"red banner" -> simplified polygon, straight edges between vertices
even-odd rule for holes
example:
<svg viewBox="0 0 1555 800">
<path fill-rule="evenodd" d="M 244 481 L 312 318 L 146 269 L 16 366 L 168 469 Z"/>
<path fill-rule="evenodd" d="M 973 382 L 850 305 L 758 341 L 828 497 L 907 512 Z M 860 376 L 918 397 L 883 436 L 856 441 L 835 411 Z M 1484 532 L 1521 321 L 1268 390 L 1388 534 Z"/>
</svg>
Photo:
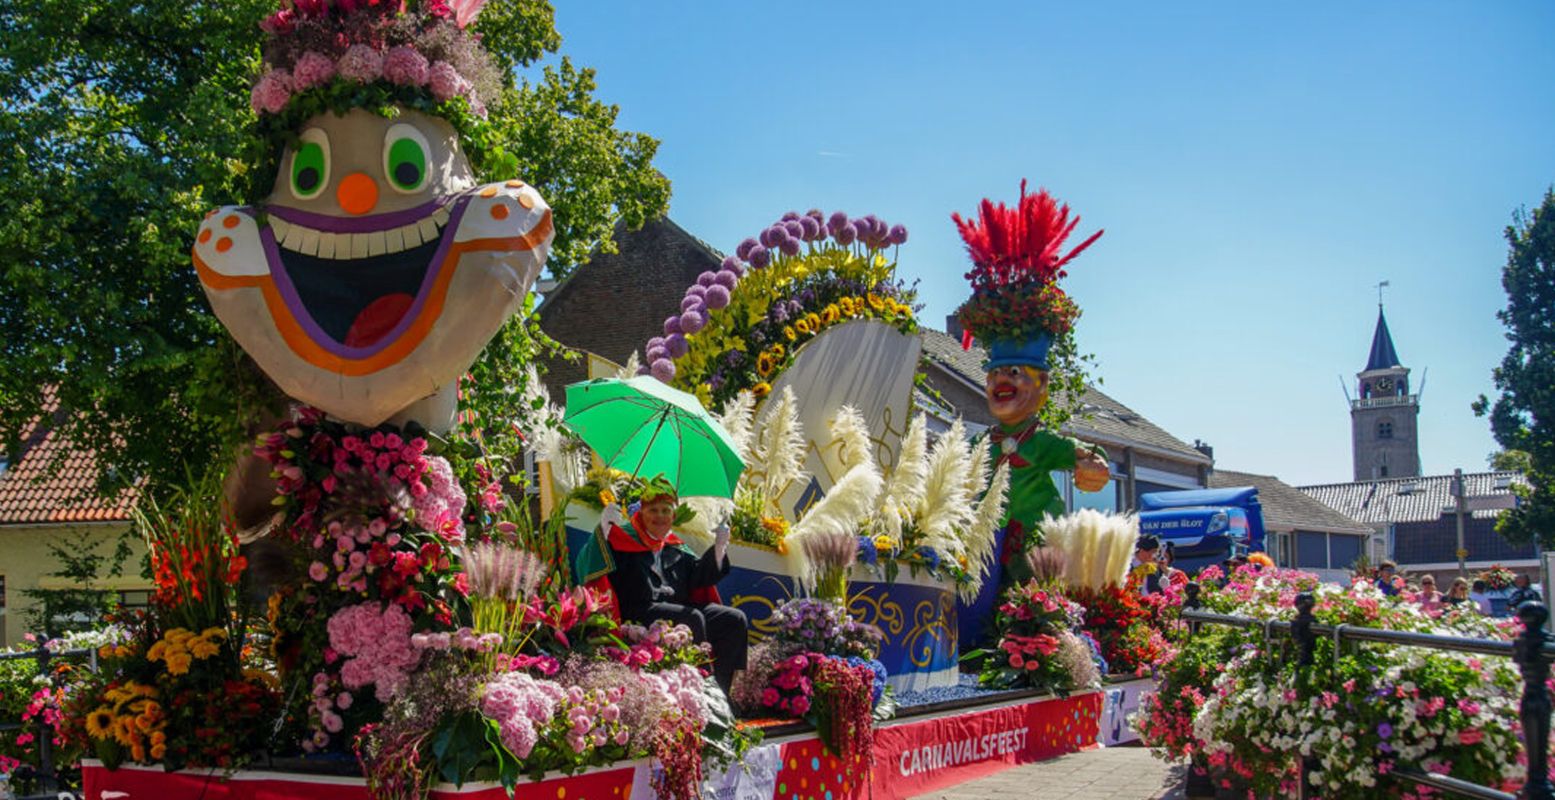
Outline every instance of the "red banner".
<svg viewBox="0 0 1555 800">
<path fill-rule="evenodd" d="M 94 763 L 83 765 L 84 800 L 368 800 L 369 794 L 362 779 L 295 775 L 266 772 L 241 772 L 225 778 L 220 771 L 167 773 L 159 769 L 124 767 L 111 771 Z M 631 795 L 635 765 L 518 785 L 514 800 L 554 800 L 558 798 L 604 798 L 608 800 L 624 800 Z M 500 786 L 485 783 L 467 785 L 460 791 L 446 785 L 432 791 L 434 800 L 507 800 L 508 795 Z"/>
</svg>

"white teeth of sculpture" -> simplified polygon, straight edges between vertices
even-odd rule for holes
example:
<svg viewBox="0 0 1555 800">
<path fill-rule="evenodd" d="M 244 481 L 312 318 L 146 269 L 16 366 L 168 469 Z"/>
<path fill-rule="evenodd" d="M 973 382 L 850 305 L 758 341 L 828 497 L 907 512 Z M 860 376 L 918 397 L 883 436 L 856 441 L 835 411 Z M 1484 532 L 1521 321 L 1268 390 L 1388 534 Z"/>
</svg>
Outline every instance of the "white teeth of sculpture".
<svg viewBox="0 0 1555 800">
<path fill-rule="evenodd" d="M 390 230 L 365 233 L 338 233 L 322 232 L 272 216 L 269 223 L 277 244 L 287 250 L 327 259 L 350 259 L 396 253 L 417 247 L 426 242 L 437 239 L 450 217 L 448 210 L 441 208 L 428 217 Z"/>
</svg>

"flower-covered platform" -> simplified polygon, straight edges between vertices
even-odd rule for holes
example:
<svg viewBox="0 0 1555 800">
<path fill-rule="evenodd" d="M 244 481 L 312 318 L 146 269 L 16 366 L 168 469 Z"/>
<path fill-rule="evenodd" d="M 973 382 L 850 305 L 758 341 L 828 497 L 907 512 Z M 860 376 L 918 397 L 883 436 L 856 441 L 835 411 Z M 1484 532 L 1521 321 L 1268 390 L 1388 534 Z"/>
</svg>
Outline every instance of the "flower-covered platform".
<svg viewBox="0 0 1555 800">
<path fill-rule="evenodd" d="M 1083 692 L 1064 698 L 1004 692 L 994 701 L 951 710 L 934 710 L 948 704 L 921 705 L 922 713 L 882 725 L 876 730 L 871 764 L 845 764 L 827 751 L 812 731 L 774 737 L 747 753 L 744 765 L 707 777 L 702 795 L 727 800 L 839 800 L 858 797 L 904 798 L 948 787 L 1011 767 L 1099 746 L 1105 702 L 1103 692 Z M 362 778 L 247 769 L 225 777 L 219 770 L 192 770 L 168 773 L 158 768 L 124 766 L 112 771 L 89 759 L 83 766 L 85 800 L 152 798 L 161 800 L 270 800 L 281 797 L 308 800 L 364 800 L 370 796 Z M 651 765 L 642 760 L 517 785 L 514 797 L 524 800 L 618 800 L 653 797 Z M 506 792 L 496 783 L 472 783 L 459 788 L 444 783 L 433 788 L 431 797 L 469 800 L 505 800 Z"/>
</svg>

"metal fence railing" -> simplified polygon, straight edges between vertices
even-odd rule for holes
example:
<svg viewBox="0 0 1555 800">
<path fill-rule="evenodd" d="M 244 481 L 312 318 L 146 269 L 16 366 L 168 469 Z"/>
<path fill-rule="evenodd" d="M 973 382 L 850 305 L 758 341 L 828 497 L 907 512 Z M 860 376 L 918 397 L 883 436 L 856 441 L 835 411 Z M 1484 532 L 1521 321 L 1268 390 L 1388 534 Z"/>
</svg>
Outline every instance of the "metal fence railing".
<svg viewBox="0 0 1555 800">
<path fill-rule="evenodd" d="M 0 719 L 0 734 L 8 736 L 31 726 L 37 745 L 37 763 L 30 766 L 37 790 L 34 794 L 16 796 L 15 800 L 55 800 L 62 791 L 59 769 L 55 762 L 54 743 L 54 728 L 41 713 L 34 720 Z M 38 675 L 50 680 L 50 663 L 57 659 L 85 657 L 94 672 L 97 668 L 97 651 L 90 649 L 77 649 L 54 652 L 41 643 L 32 651 L 0 653 L 0 661 L 32 660 L 36 662 Z M 13 788 L 17 776 L 12 774 Z"/>
<path fill-rule="evenodd" d="M 1516 612 L 1525 629 L 1515 641 L 1457 637 L 1373 629 L 1356 626 L 1319 624 L 1312 613 L 1316 600 L 1310 592 L 1296 596 L 1297 617 L 1289 621 L 1262 620 L 1202 611 L 1198 584 L 1188 584 L 1182 617 L 1194 634 L 1204 624 L 1263 629 L 1267 636 L 1289 635 L 1295 643 L 1297 668 L 1313 667 L 1315 646 L 1320 637 L 1334 641 L 1340 649 L 1347 642 L 1367 642 L 1514 658 L 1521 670 L 1524 685 L 1519 710 L 1528 762 L 1528 780 L 1521 793 L 1516 795 L 1444 775 L 1420 771 L 1396 770 L 1390 776 L 1461 796 L 1491 800 L 1555 800 L 1555 788 L 1548 776 L 1548 746 L 1551 723 L 1552 703 L 1547 684 L 1555 658 L 1555 643 L 1545 629 L 1550 611 L 1540 603 L 1525 603 Z M 1315 795 L 1306 778 L 1311 771 L 1310 758 L 1302 763 L 1301 798 Z"/>
</svg>

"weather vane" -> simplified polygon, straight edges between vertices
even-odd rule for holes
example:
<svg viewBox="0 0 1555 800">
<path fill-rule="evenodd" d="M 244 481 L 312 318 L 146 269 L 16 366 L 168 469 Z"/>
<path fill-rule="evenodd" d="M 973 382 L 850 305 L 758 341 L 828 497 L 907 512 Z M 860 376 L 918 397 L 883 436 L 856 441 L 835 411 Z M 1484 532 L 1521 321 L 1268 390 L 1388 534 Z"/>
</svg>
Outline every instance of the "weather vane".
<svg viewBox="0 0 1555 800">
<path fill-rule="evenodd" d="M 1388 287 L 1390 284 L 1388 280 L 1383 280 L 1374 286 L 1376 287 L 1378 294 L 1378 299 L 1379 307 L 1383 306 L 1383 288 Z"/>
</svg>

